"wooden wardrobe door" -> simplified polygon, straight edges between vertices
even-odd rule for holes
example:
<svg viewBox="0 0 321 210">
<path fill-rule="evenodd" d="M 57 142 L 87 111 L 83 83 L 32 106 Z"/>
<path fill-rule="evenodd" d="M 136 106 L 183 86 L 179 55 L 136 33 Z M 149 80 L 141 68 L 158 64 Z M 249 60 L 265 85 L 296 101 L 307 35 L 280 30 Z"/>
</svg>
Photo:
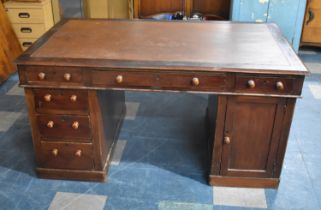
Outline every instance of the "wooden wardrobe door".
<svg viewBox="0 0 321 210">
<path fill-rule="evenodd" d="M 273 169 L 277 152 L 278 144 L 282 128 L 283 112 L 283 108 L 285 103 L 285 99 L 260 97 L 236 96 L 228 97 L 226 117 L 224 133 L 221 169 L 221 175 L 244 177 L 273 177 Z"/>
<path fill-rule="evenodd" d="M 152 15 L 160 13 L 167 13 L 171 12 L 173 13 L 179 11 L 185 12 L 185 0 L 134 0 L 134 7 L 135 11 L 134 14 L 134 18 L 141 18 Z"/>
</svg>

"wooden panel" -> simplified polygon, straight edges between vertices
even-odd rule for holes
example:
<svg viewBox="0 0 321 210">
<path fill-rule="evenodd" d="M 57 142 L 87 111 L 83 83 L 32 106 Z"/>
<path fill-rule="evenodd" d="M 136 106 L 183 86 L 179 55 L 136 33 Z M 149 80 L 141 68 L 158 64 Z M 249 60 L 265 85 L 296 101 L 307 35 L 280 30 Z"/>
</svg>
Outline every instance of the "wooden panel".
<svg viewBox="0 0 321 210">
<path fill-rule="evenodd" d="M 15 32 L 19 39 L 20 38 L 32 38 L 36 39 L 42 35 L 46 32 L 45 25 L 43 24 L 12 24 Z"/>
<path fill-rule="evenodd" d="M 7 8 L 6 10 L 11 22 L 14 23 L 44 23 L 44 17 L 43 10 L 41 9 L 37 9 L 23 8 L 17 9 Z"/>
<path fill-rule="evenodd" d="M 185 0 L 152 0 L 154 1 L 148 0 L 134 0 L 134 4 L 136 4 L 136 9 L 138 14 L 139 15 L 135 17 L 144 17 L 160 13 L 167 13 L 181 11 L 185 11 Z"/>
<path fill-rule="evenodd" d="M 37 120 L 38 125 L 41 137 L 45 139 L 51 139 L 55 140 L 66 139 L 91 139 L 92 136 L 90 123 L 88 117 L 84 117 L 67 115 L 38 115 Z M 73 124 L 78 121 L 78 127 L 77 129 L 73 128 Z M 52 127 L 49 127 L 48 124 L 51 120 L 52 124 Z"/>
<path fill-rule="evenodd" d="M 192 9 L 192 13 L 194 12 L 198 12 L 204 14 L 211 14 L 219 16 L 226 20 L 229 19 L 230 7 L 230 0 L 193 0 Z"/>
<path fill-rule="evenodd" d="M 67 169 L 83 169 L 89 170 L 94 168 L 93 154 L 92 149 L 92 145 L 90 144 L 63 143 L 41 142 L 41 156 L 42 161 L 41 166 L 46 168 Z M 75 154 L 79 151 L 81 151 L 80 154 Z"/>
<path fill-rule="evenodd" d="M 307 10 L 305 19 L 304 24 L 302 39 L 302 42 L 308 42 L 317 44 L 321 44 L 321 7 L 319 8 L 314 5 L 313 6 L 309 4 Z"/>
<path fill-rule="evenodd" d="M 42 89 L 33 90 L 35 97 L 35 108 L 38 113 L 73 114 L 88 114 L 88 95 L 86 91 L 76 90 L 64 90 Z"/>
<path fill-rule="evenodd" d="M 285 104 L 285 99 L 256 97 L 229 97 L 228 100 L 224 135 L 223 144 L 222 162 L 221 169 L 221 175 L 229 176 L 250 177 L 273 177 L 274 163 L 276 160 L 276 155 L 281 131 L 283 115 L 283 107 Z M 230 143 L 225 138 L 230 137 Z"/>
</svg>

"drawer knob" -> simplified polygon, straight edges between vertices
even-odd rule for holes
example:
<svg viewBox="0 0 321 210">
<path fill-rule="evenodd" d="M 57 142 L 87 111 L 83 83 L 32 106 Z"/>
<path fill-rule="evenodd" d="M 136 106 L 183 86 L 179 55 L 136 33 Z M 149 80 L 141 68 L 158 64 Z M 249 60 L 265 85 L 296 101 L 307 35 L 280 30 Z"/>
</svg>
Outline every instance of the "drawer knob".
<svg viewBox="0 0 321 210">
<path fill-rule="evenodd" d="M 40 80 L 44 80 L 46 76 L 46 74 L 42 72 L 41 71 L 38 75 L 38 77 Z"/>
<path fill-rule="evenodd" d="M 59 149 L 53 149 L 52 152 L 53 157 L 54 156 L 58 156 L 59 151 L 57 150 Z"/>
<path fill-rule="evenodd" d="M 52 98 L 51 94 L 46 94 L 44 97 L 44 99 L 46 102 L 50 102 Z"/>
<path fill-rule="evenodd" d="M 123 76 L 122 75 L 118 75 L 116 78 L 116 82 L 120 84 L 121 83 L 123 82 Z"/>
<path fill-rule="evenodd" d="M 284 90 L 284 84 L 280 81 L 279 80 L 276 84 L 277 91 L 278 90 Z"/>
<path fill-rule="evenodd" d="M 231 142 L 231 141 L 230 137 L 226 136 L 225 138 L 224 136 L 224 143 L 226 144 L 230 144 Z"/>
<path fill-rule="evenodd" d="M 53 121 L 49 121 L 47 124 L 48 129 L 49 128 L 53 128 L 54 126 L 54 122 Z"/>
<path fill-rule="evenodd" d="M 72 95 L 70 98 L 70 99 L 72 102 L 76 102 L 77 100 L 77 95 Z"/>
<path fill-rule="evenodd" d="M 70 81 L 71 79 L 71 74 L 69 73 L 65 73 L 64 76 L 65 81 Z"/>
<path fill-rule="evenodd" d="M 200 83 L 199 79 L 196 77 L 195 77 L 192 79 L 192 83 L 194 86 L 198 86 Z"/>
<path fill-rule="evenodd" d="M 249 88 L 255 88 L 256 85 L 254 80 L 249 80 L 247 84 Z"/>
<path fill-rule="evenodd" d="M 82 149 L 81 151 L 80 149 L 76 151 L 75 154 L 76 157 L 81 157 L 82 155 Z"/>
<path fill-rule="evenodd" d="M 79 128 L 79 122 L 78 121 L 74 121 L 72 125 L 72 128 L 76 130 Z"/>
</svg>

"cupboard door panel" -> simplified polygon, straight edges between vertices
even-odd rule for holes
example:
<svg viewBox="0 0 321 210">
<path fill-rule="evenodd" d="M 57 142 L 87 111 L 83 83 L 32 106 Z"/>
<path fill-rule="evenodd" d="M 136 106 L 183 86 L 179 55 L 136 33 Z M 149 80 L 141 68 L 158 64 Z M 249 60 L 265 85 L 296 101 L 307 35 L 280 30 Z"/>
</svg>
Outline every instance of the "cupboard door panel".
<svg viewBox="0 0 321 210">
<path fill-rule="evenodd" d="M 285 100 L 276 98 L 250 97 L 229 97 L 227 104 L 226 120 L 224 132 L 221 175 L 233 176 L 254 177 L 272 177 L 274 163 L 281 130 L 283 115 L 283 108 L 285 104 Z"/>
<path fill-rule="evenodd" d="M 185 11 L 185 0 L 152 0 L 154 1 L 148 0 L 135 0 L 135 3 L 138 7 L 138 17 L 140 18 L 148 16 L 153 15 L 160 13 L 165 13 L 181 11 Z"/>
</svg>

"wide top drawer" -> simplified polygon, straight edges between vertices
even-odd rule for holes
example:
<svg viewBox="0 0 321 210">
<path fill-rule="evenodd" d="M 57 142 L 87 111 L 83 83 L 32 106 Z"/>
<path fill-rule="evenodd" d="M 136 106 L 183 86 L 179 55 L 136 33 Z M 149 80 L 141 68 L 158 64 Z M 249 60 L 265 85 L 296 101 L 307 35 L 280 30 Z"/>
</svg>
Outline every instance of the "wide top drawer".
<svg viewBox="0 0 321 210">
<path fill-rule="evenodd" d="M 20 9 L 14 8 L 6 8 L 7 14 L 12 24 L 13 23 L 44 23 L 44 13 L 42 9 L 21 8 Z"/>
</svg>

